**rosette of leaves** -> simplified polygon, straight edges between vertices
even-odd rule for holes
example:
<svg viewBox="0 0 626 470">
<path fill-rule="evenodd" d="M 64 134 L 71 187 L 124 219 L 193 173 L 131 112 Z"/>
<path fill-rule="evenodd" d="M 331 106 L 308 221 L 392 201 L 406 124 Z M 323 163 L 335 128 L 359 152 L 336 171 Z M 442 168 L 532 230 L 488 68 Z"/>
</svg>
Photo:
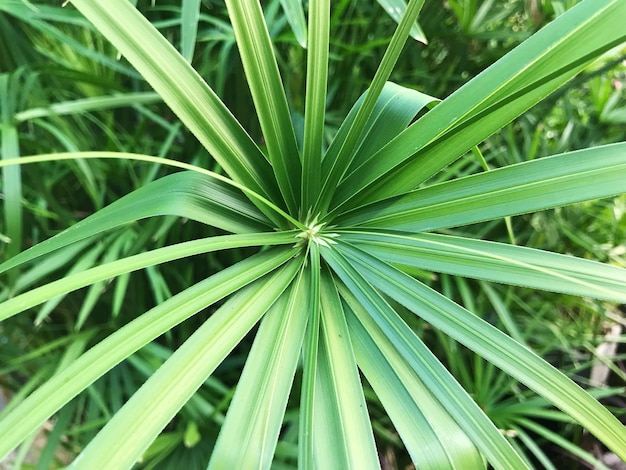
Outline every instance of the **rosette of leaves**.
<svg viewBox="0 0 626 470">
<path fill-rule="evenodd" d="M 175 244 L 102 264 L 19 294 L 0 304 L 0 316 L 3 320 L 57 296 L 140 269 L 197 254 L 242 247 L 261 247 L 257 254 L 224 269 L 146 311 L 78 357 L 4 415 L 0 422 L 0 456 L 8 453 L 75 396 L 130 355 L 187 318 L 217 303 L 218 309 L 165 362 L 102 429 L 72 464 L 76 468 L 130 468 L 235 346 L 258 324 L 255 340 L 210 459 L 209 468 L 270 468 L 297 368 L 301 367 L 298 465 L 303 468 L 378 468 L 379 460 L 359 374 L 363 374 L 383 404 L 417 468 L 527 468 L 531 466 L 398 314 L 400 306 L 486 359 L 580 423 L 620 457 L 626 459 L 626 429 L 607 409 L 570 379 L 510 336 L 408 274 L 418 269 L 626 303 L 626 269 L 529 248 L 438 233 L 445 229 L 626 192 L 626 142 L 585 149 L 434 184 L 428 180 L 582 70 L 590 61 L 625 40 L 626 1 L 588 0 L 573 8 L 437 105 L 431 97 L 387 81 L 424 1 L 410 1 L 368 90 L 354 106 L 328 149 L 322 145 L 328 75 L 330 0 L 309 1 L 305 113 L 302 148 L 298 146 L 273 47 L 258 0 L 226 0 L 248 84 L 267 148 L 260 149 L 205 82 L 163 36 L 127 0 L 74 0 L 70 1 L 134 66 L 222 167 L 226 177 L 188 164 L 135 154 L 98 152 L 45 155 L 2 161 L 3 166 L 61 159 L 114 158 L 154 161 L 185 169 L 142 187 L 59 234 L 0 264 L 3 273 L 33 261 L 42 262 L 59 250 L 135 220 L 164 215 L 185 217 L 222 229 L 230 234 Z"/>
</svg>

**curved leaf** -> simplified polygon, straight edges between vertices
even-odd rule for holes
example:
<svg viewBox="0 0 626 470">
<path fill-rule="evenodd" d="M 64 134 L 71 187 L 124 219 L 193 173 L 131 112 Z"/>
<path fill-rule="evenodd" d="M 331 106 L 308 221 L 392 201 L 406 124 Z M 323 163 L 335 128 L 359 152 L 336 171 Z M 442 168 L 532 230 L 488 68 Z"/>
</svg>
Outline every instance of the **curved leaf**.
<svg viewBox="0 0 626 470">
<path fill-rule="evenodd" d="M 193 172 L 179 172 L 162 178 L 136 190 L 77 223 L 65 231 L 19 254 L 0 265 L 0 273 L 75 242 L 124 224 L 145 218 L 166 215 L 174 215 L 187 218 L 235 232 L 258 232 L 267 230 L 272 226 L 267 218 L 238 191 L 226 184 L 207 176 Z"/>
</svg>

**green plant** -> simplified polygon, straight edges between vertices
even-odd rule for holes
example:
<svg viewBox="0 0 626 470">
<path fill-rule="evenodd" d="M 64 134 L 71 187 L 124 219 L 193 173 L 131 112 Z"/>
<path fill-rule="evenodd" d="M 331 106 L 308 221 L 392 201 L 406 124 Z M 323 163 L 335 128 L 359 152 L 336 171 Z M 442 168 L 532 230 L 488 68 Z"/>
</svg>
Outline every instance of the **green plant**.
<svg viewBox="0 0 626 470">
<path fill-rule="evenodd" d="M 235 346 L 259 323 L 253 346 L 211 455 L 210 468 L 271 466 L 295 372 L 301 364 L 298 465 L 304 468 L 377 468 L 378 457 L 359 375 L 360 370 L 381 400 L 416 465 L 425 468 L 482 468 L 489 462 L 494 468 L 525 468 L 530 466 L 394 309 L 399 304 L 489 361 L 579 422 L 622 458 L 626 458 L 626 431 L 615 417 L 580 387 L 523 345 L 407 273 L 420 269 L 621 302 L 626 301 L 626 271 L 610 265 L 522 247 L 431 232 L 626 192 L 626 142 L 534 160 L 437 184 L 427 183 L 434 175 L 578 73 L 592 60 L 626 39 L 622 26 L 626 3 L 618 0 L 585 1 L 565 14 L 437 105 L 434 98 L 387 81 L 424 1 L 410 1 L 370 86 L 347 117 L 328 149 L 323 148 L 329 48 L 330 1 L 309 2 L 308 46 L 303 145 L 299 148 L 273 49 L 260 5 L 256 0 L 230 0 L 226 3 L 267 150 L 264 154 L 196 72 L 157 30 L 126 0 L 72 0 L 72 4 L 123 54 L 207 149 L 228 176 L 186 163 L 131 153 L 77 152 L 18 158 L 11 113 L 3 115 L 3 145 L 13 145 L 1 163 L 17 173 L 15 164 L 96 158 L 144 161 L 187 169 L 147 184 L 56 236 L 10 258 L 0 266 L 2 272 L 48 258 L 63 249 L 139 219 L 168 215 L 188 218 L 232 233 L 174 244 L 66 274 L 63 278 L 18 294 L 0 304 L 2 320 L 58 296 L 130 272 L 198 254 L 243 247 L 264 247 L 256 253 L 164 300 L 81 354 L 0 418 L 0 456 L 9 452 L 75 396 L 112 368 L 184 320 L 215 304 L 216 311 L 183 343 L 110 420 L 72 464 L 76 468 L 93 468 L 105 461 L 114 469 L 132 466 Z M 7 218 L 14 234 L 20 224 Z M 196 10 L 201 2 L 183 2 Z"/>
</svg>

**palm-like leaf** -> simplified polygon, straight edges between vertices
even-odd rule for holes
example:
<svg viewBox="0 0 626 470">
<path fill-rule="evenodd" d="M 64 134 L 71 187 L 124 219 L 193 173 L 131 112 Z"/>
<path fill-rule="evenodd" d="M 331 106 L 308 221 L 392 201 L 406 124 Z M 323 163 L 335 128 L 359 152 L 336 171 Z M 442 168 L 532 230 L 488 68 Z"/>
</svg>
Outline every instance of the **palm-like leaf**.
<svg viewBox="0 0 626 470">
<path fill-rule="evenodd" d="M 139 189 L 67 230 L 0 265 L 2 272 L 31 261 L 52 259 L 62 249 L 138 219 L 170 214 L 227 230 L 231 235 L 173 245 L 121 259 L 69 275 L 0 303 L 0 319 L 5 319 L 46 300 L 108 278 L 194 254 L 245 246 L 294 245 L 268 248 L 192 286 L 141 315 L 88 350 L 0 419 L 0 456 L 8 453 L 62 406 L 121 361 L 180 322 L 232 294 L 118 412 L 74 462 L 73 468 L 93 468 L 105 460 L 117 468 L 130 468 L 226 356 L 257 323 L 261 324 L 210 462 L 213 468 L 257 466 L 270 469 L 299 358 L 302 354 L 299 461 L 302 468 L 378 468 L 377 451 L 359 373 L 363 373 L 388 412 L 415 463 L 426 468 L 485 468 L 485 459 L 496 468 L 527 468 L 527 462 L 402 318 L 389 299 L 400 304 L 523 383 L 577 420 L 622 458 L 626 458 L 626 432 L 616 418 L 576 384 L 514 339 L 401 270 L 409 267 L 624 302 L 626 275 L 623 269 L 537 250 L 423 232 L 478 222 L 626 192 L 626 144 L 616 144 L 543 159 L 436 185 L 416 187 L 568 80 L 594 58 L 626 38 L 621 23 L 626 7 L 622 0 L 588 0 L 565 15 L 412 123 L 413 118 L 436 99 L 386 82 L 424 2 L 411 0 L 369 90 L 354 107 L 324 156 L 322 146 L 329 56 L 330 1 L 309 2 L 307 89 L 303 155 L 299 154 L 286 96 L 260 4 L 256 0 L 226 1 L 268 152 L 266 156 L 181 54 L 126 0 L 72 0 L 73 4 L 112 42 L 223 167 L 228 178 L 203 170 L 173 174 Z M 298 2 L 285 2 L 300 38 L 303 32 Z M 183 35 L 182 52 L 190 60 L 196 31 L 194 26 Z M 185 1 L 183 16 L 196 19 L 199 2 Z M 86 154 L 70 154 L 46 159 L 83 158 Z"/>
</svg>

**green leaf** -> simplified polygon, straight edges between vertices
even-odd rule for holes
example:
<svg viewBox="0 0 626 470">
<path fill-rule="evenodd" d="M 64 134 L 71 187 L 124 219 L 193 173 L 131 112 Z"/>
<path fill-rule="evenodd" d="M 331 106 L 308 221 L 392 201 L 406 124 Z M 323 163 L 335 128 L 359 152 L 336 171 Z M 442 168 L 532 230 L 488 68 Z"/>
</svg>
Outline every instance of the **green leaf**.
<svg viewBox="0 0 626 470">
<path fill-rule="evenodd" d="M 352 250 L 347 244 L 337 244 L 330 248 L 322 248 L 322 255 L 347 288 L 339 291 L 370 336 L 376 339 L 376 344 L 385 354 L 386 359 L 393 364 L 394 370 L 415 371 L 426 386 L 445 409 L 455 411 L 452 416 L 460 427 L 495 468 L 526 468 L 520 458 L 491 421 L 463 388 L 392 308 L 364 277 L 373 277 L 373 270 L 365 271 L 361 264 L 355 264 L 352 257 L 346 258 L 343 253 L 351 254 Z M 459 457 L 467 451 L 466 447 L 461 450 Z"/>
<path fill-rule="evenodd" d="M 288 22 L 295 36 L 297 41 L 303 48 L 307 48 L 307 27 L 304 15 L 304 12 L 302 4 L 302 0 L 280 0 L 284 12 Z M 311 30 L 314 27 L 311 23 Z M 308 8 L 312 8 L 310 3 Z M 314 4 L 318 2 L 310 2 Z M 307 79 L 307 83 L 310 83 Z"/>
<path fill-rule="evenodd" d="M 327 173 L 323 173 L 326 177 L 322 186 L 322 192 L 320 196 L 319 209 L 326 211 L 339 183 L 350 166 L 358 149 L 358 143 L 383 89 L 388 80 L 408 37 L 412 25 L 416 20 L 425 0 L 410 0 L 407 9 L 398 26 L 380 63 L 364 98 L 363 103 L 358 109 L 353 121 L 350 125 L 345 138 L 337 152 L 329 162 L 331 166 Z"/>
<path fill-rule="evenodd" d="M 312 468 L 315 464 L 314 441 L 314 427 L 316 411 L 314 405 L 319 345 L 321 309 L 320 289 L 321 277 L 321 262 L 319 248 L 316 243 L 310 243 L 308 256 L 310 264 L 309 291 L 309 305 L 306 309 L 309 317 L 303 347 L 303 365 L 301 394 L 300 401 L 298 451 L 298 461 L 301 468 Z"/>
<path fill-rule="evenodd" d="M 387 229 L 417 232 L 458 226 L 515 215 L 618 194 L 626 192 L 626 143 L 617 143 L 563 154 L 517 164 L 429 186 L 356 209 L 339 217 L 337 222 L 344 226 L 378 227 Z"/>
<path fill-rule="evenodd" d="M 405 13 L 407 6 L 405 0 L 376 0 L 379 4 L 395 22 L 399 23 Z M 414 39 L 424 44 L 429 44 L 418 22 L 416 20 L 411 27 L 410 34 Z"/>
<path fill-rule="evenodd" d="M 126 0 L 108 0 L 106 4 L 96 0 L 72 0 L 72 4 L 113 44 L 142 75 L 167 104 L 234 180 L 247 186 L 252 190 L 280 204 L 281 199 L 271 167 L 257 146 L 213 91 L 167 40 Z"/>
<path fill-rule="evenodd" d="M 484 468 L 481 456 L 468 437 L 420 379 L 418 374 L 401 358 L 387 340 L 373 331 L 380 344 L 371 336 L 350 309 L 347 318 L 348 325 L 359 367 L 371 385 L 387 412 L 407 449 L 416 468 L 446 468 L 469 469 Z M 361 311 L 358 317 L 367 319 L 367 312 Z M 355 301 L 350 302 L 358 310 L 360 306 Z M 386 360 L 385 353 L 392 359 Z"/>
<path fill-rule="evenodd" d="M 19 254 L 0 265 L 0 273 L 75 242 L 133 221 L 145 218 L 163 215 L 174 215 L 187 218 L 235 232 L 257 232 L 267 230 L 272 226 L 268 220 L 238 191 L 225 183 L 195 172 L 179 172 L 159 179 L 123 197 L 74 225 L 69 229 Z"/>
<path fill-rule="evenodd" d="M 267 145 L 270 162 L 288 208 L 292 214 L 297 214 L 298 204 L 300 200 L 301 163 L 289 110 L 271 41 L 265 23 L 260 3 L 256 0 L 227 0 L 226 4 L 236 37 L 240 54 L 265 141 Z"/>
<path fill-rule="evenodd" d="M 100 265 L 90 269 L 69 273 L 59 280 L 53 281 L 12 298 L 0 304 L 0 321 L 7 319 L 11 316 L 24 311 L 45 301 L 92 284 L 151 266 L 204 253 L 241 247 L 258 246 L 267 246 L 281 244 L 293 244 L 295 239 L 295 233 L 278 233 L 274 232 L 253 234 L 221 236 L 189 241 L 145 252 Z"/>
<path fill-rule="evenodd" d="M 200 16 L 201 0 L 182 0 L 181 11 L 181 55 L 190 63 L 192 62 L 197 36 L 199 16 Z"/>
<path fill-rule="evenodd" d="M 294 256 L 294 250 L 281 250 L 277 249 L 263 252 L 224 270 L 198 283 L 150 310 L 116 331 L 89 350 L 46 382 L 0 420 L 0 458 L 4 457 L 16 446 L 28 436 L 33 433 L 53 414 L 97 379 L 136 351 L 194 314 L 280 266 Z"/>
<path fill-rule="evenodd" d="M 358 371 L 342 305 L 332 278 L 326 271 L 321 279 L 321 326 L 316 375 L 314 409 L 313 443 L 315 451 L 315 463 L 317 468 L 372 469 L 379 468 L 376 448 Z"/>
<path fill-rule="evenodd" d="M 307 66 L 304 126 L 304 137 L 302 159 L 302 211 L 313 210 L 313 206 L 319 194 L 322 179 L 321 166 L 323 151 L 326 99 L 327 91 L 330 24 L 330 0 L 309 1 L 309 47 L 307 53 Z M 298 4 L 301 0 L 295 0 Z"/>
<path fill-rule="evenodd" d="M 342 252 L 346 253 L 350 262 L 377 288 L 434 326 L 469 348 L 527 386 L 578 421 L 622 459 L 626 458 L 626 429 L 612 414 L 590 395 L 562 373 L 531 351 L 488 323 L 422 283 L 379 260 L 346 245 L 342 245 Z"/>
<path fill-rule="evenodd" d="M 116 468 L 130 468 L 170 421 L 228 354 L 243 338 L 289 285 L 301 263 L 293 261 L 268 278 L 259 281 L 243 289 L 221 307 L 199 328 L 180 347 L 146 382 L 114 416 L 81 453 L 69 468 L 93 468 L 106 461 L 109 466 Z"/>
<path fill-rule="evenodd" d="M 626 39 L 626 31 L 622 26 L 622 19 L 626 14 L 626 3 L 619 0 L 600 0 L 580 3 L 533 36 L 447 98 L 345 178 L 335 193 L 332 206 L 341 211 L 413 189 L 563 84 L 586 66 L 588 62 Z"/>
<path fill-rule="evenodd" d="M 487 241 L 433 234 L 386 234 L 378 232 L 349 232 L 340 234 L 341 239 L 351 243 L 372 255 L 389 263 L 508 284 L 518 285 L 545 290 L 622 302 L 626 302 L 626 269 L 597 262 L 529 248 Z"/>
<path fill-rule="evenodd" d="M 309 287 L 308 270 L 302 270 L 297 278 L 293 283 L 289 292 L 285 292 L 264 317 L 247 360 L 211 457 L 209 470 L 227 468 L 270 468 L 276 445 L 282 425 L 287 402 L 299 359 L 308 318 L 305 308 L 308 304 Z M 237 442 L 237 449 L 233 448 L 233 442 Z"/>
</svg>

